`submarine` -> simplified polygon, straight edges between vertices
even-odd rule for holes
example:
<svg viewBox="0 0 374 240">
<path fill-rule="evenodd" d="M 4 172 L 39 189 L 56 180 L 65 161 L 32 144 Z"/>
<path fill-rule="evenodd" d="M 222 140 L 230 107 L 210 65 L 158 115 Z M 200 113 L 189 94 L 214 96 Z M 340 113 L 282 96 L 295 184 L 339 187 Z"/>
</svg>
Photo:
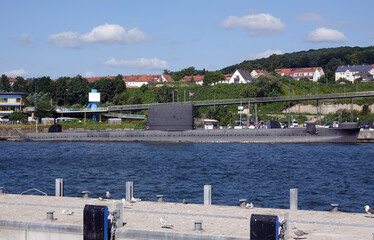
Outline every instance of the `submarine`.
<svg viewBox="0 0 374 240">
<path fill-rule="evenodd" d="M 340 123 L 338 128 L 317 128 L 314 123 L 307 123 L 307 127 L 289 128 L 280 128 L 279 122 L 270 121 L 267 128 L 243 129 L 220 129 L 210 130 L 194 129 L 193 108 L 193 104 L 156 104 L 149 107 L 146 129 L 136 130 L 116 130 L 94 131 L 66 132 L 30 133 L 23 134 L 15 141 L 95 141 L 102 142 L 109 141 L 116 142 L 155 142 L 178 143 L 267 143 L 271 144 L 284 143 L 298 143 L 311 144 L 332 143 L 355 144 L 360 130 L 357 123 Z"/>
</svg>

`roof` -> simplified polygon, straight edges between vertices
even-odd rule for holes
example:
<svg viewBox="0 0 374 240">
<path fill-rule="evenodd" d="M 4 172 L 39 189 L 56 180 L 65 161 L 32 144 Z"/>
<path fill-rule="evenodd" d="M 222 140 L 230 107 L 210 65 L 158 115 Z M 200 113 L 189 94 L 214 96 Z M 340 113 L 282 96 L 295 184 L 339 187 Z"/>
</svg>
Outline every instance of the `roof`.
<svg viewBox="0 0 374 240">
<path fill-rule="evenodd" d="M 246 80 L 251 80 L 253 79 L 250 74 L 247 70 L 239 69 L 238 71 L 242 77 Z"/>
<path fill-rule="evenodd" d="M 268 77 L 272 77 L 271 76 L 267 71 L 263 70 L 253 70 L 259 75 L 264 75 Z"/>
<path fill-rule="evenodd" d="M 308 72 L 315 72 L 316 70 L 321 71 L 322 69 L 322 67 L 312 67 L 308 68 L 295 68 L 279 69 L 275 69 L 275 73 L 276 72 L 280 74 L 288 75 L 292 75 L 293 73 Z"/>
<path fill-rule="evenodd" d="M 369 71 L 374 68 L 374 65 L 351 65 L 353 66 L 347 65 L 349 66 L 338 66 L 336 70 L 336 72 L 343 72 L 347 71 L 347 70 L 356 72 L 361 70 L 364 69 L 368 71 Z"/>
<path fill-rule="evenodd" d="M 161 75 L 150 75 L 144 74 L 142 75 L 130 75 L 122 76 L 124 82 L 149 82 L 147 83 L 154 82 L 158 82 L 162 76 L 168 82 L 174 82 L 173 78 L 169 75 L 165 74 Z M 103 78 L 114 79 L 118 76 L 106 76 L 104 77 L 98 77 L 86 78 L 89 83 L 102 79 Z"/>
<path fill-rule="evenodd" d="M 27 96 L 27 94 L 23 92 L 0 92 L 0 95 L 3 96 L 22 96 L 20 97 L 24 96 L 23 97 Z"/>
<path fill-rule="evenodd" d="M 193 77 L 193 79 L 196 83 L 197 82 L 203 81 L 204 77 L 204 75 L 195 75 L 193 76 L 185 76 L 179 81 L 184 82 L 191 82 L 191 78 Z"/>
</svg>

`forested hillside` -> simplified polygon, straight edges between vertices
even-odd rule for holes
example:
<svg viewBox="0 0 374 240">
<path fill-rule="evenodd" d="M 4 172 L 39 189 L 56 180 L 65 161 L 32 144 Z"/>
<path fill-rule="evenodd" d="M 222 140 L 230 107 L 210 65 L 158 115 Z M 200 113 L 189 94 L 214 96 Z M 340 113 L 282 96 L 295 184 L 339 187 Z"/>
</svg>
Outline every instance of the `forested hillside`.
<svg viewBox="0 0 374 240">
<path fill-rule="evenodd" d="M 374 64 L 374 46 L 368 47 L 348 47 L 328 48 L 288 53 L 281 55 L 276 55 L 274 54 L 267 58 L 265 58 L 247 61 L 221 69 L 224 74 L 232 73 L 237 69 L 244 69 L 251 71 L 254 69 L 262 69 L 271 72 L 278 68 L 289 68 L 312 67 L 322 67 L 329 81 L 333 81 L 336 68 L 340 65 L 349 65 Z"/>
</svg>

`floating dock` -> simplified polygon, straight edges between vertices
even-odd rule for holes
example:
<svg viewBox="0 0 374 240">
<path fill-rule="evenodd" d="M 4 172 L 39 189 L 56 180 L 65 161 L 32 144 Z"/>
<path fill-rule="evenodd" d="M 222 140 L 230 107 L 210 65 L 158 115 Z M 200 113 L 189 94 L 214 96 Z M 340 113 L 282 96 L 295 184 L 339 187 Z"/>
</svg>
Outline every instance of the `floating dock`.
<svg viewBox="0 0 374 240">
<path fill-rule="evenodd" d="M 237 206 L 229 206 L 156 202 L 142 202 L 134 202 L 129 206 L 123 207 L 121 213 L 123 224 L 115 232 L 115 239 L 119 240 L 132 239 L 150 239 L 197 240 L 205 239 L 218 240 L 250 240 L 250 218 L 252 214 L 277 215 L 281 219 L 288 219 L 288 239 L 295 239 L 295 227 L 309 233 L 301 239 L 314 240 L 320 239 L 329 240 L 364 240 L 373 239 L 374 225 L 374 219 L 363 213 L 349 213 L 326 211 L 311 211 L 264 208 L 256 208 L 248 209 Z M 2 193 L 0 197 L 0 240 L 28 240 L 32 239 L 45 240 L 49 239 L 70 240 L 83 240 L 83 211 L 85 205 L 105 205 L 109 207 L 109 212 L 113 206 L 122 204 L 122 200 L 88 198 L 43 196 L 6 194 Z M 166 218 L 174 226 L 170 228 L 162 228 L 159 218 Z M 196 222 L 201 223 L 202 230 L 197 232 L 194 226 Z M 47 218 L 47 212 L 53 212 L 53 218 Z M 68 216 L 66 212 L 74 212 Z"/>
</svg>

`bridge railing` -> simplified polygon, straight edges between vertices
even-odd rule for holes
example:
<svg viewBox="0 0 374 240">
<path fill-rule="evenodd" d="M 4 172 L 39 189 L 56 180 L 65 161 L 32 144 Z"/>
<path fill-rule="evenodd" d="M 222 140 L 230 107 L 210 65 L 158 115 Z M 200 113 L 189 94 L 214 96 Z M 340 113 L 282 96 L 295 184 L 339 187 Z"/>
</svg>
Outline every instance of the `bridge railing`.
<svg viewBox="0 0 374 240">
<path fill-rule="evenodd" d="M 57 113 L 66 112 L 99 112 L 97 111 L 102 112 L 106 112 L 108 111 L 108 107 L 100 107 L 95 109 L 87 108 L 57 108 L 55 109 Z"/>
</svg>

